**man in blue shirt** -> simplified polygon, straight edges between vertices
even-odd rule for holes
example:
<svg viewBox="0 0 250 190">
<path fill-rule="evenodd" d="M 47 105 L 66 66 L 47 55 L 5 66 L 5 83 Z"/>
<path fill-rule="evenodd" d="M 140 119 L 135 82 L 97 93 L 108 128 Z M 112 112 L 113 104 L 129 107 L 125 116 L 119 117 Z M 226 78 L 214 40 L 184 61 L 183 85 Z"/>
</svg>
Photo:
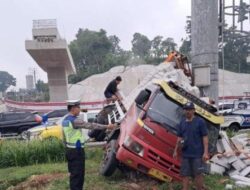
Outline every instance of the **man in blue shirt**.
<svg viewBox="0 0 250 190">
<path fill-rule="evenodd" d="M 189 186 L 189 177 L 195 178 L 194 179 L 197 190 L 203 190 L 204 183 L 203 180 L 204 165 L 204 161 L 208 160 L 208 134 L 206 125 L 205 121 L 201 118 L 195 115 L 195 108 L 193 102 L 188 102 L 183 106 L 185 113 L 185 118 L 179 123 L 177 135 L 178 136 L 176 145 L 173 157 L 176 158 L 177 156 L 177 151 L 180 145 L 181 146 L 182 154 L 182 158 L 180 174 L 183 176 L 183 190 L 188 190 Z"/>
</svg>

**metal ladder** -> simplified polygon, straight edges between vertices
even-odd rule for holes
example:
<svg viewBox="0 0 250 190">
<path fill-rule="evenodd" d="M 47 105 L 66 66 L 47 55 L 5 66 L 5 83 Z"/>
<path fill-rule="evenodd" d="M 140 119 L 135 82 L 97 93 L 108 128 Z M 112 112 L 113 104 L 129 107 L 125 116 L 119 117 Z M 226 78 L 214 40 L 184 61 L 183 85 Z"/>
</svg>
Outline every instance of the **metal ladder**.
<svg viewBox="0 0 250 190">
<path fill-rule="evenodd" d="M 125 117 L 126 111 L 126 110 L 122 102 L 120 101 L 116 101 L 114 102 L 115 106 L 114 110 L 110 113 L 108 115 L 108 122 L 111 123 L 120 123 L 123 118 Z"/>
</svg>

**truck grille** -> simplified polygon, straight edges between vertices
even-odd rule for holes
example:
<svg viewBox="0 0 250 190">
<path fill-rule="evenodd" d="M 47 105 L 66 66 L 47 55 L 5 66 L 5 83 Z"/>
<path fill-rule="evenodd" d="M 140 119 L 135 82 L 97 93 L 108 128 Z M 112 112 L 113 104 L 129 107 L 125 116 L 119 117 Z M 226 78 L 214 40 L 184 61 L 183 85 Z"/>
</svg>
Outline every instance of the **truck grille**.
<svg viewBox="0 0 250 190">
<path fill-rule="evenodd" d="M 148 155 L 147 155 L 149 159 L 157 165 L 158 165 L 164 168 L 177 174 L 179 174 L 179 172 L 180 168 L 169 161 L 168 161 L 162 157 L 158 155 L 154 152 L 152 150 L 148 150 Z"/>
</svg>

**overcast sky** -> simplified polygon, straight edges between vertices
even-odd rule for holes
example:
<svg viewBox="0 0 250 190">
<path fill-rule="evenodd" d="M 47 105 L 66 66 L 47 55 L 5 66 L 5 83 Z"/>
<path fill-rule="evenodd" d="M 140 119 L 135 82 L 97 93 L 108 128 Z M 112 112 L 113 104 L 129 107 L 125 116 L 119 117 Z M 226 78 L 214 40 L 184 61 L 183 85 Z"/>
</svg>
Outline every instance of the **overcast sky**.
<svg viewBox="0 0 250 190">
<path fill-rule="evenodd" d="M 17 87 L 26 87 L 25 82 L 25 75 L 29 73 L 30 68 L 36 68 L 38 72 L 38 77 L 47 82 L 47 77 L 45 72 L 41 70 L 35 62 L 25 50 L 25 39 L 32 39 L 32 20 L 41 19 L 57 19 L 57 23 L 60 35 L 67 40 L 68 43 L 74 39 L 79 28 L 94 30 L 98 30 L 102 28 L 107 31 L 107 35 L 116 35 L 121 39 L 120 46 L 124 49 L 130 49 L 132 37 L 135 32 L 141 33 L 147 36 L 152 40 L 155 36 L 160 35 L 167 37 L 173 37 L 179 46 L 182 38 L 186 36 L 184 26 L 185 28 L 186 16 L 191 15 L 191 0 L 1 0 L 0 22 L 1 24 L 0 47 L 0 70 L 9 72 L 12 75 L 17 78 Z"/>
</svg>

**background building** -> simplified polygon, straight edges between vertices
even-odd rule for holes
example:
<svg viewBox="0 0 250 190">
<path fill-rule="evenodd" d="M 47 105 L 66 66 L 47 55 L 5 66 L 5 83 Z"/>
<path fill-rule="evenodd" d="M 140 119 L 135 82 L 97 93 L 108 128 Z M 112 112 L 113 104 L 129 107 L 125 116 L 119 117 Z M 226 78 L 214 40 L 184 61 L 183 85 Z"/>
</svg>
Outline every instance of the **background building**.
<svg viewBox="0 0 250 190">
<path fill-rule="evenodd" d="M 29 90 L 34 89 L 34 82 L 33 75 L 26 75 L 26 88 Z"/>
</svg>

